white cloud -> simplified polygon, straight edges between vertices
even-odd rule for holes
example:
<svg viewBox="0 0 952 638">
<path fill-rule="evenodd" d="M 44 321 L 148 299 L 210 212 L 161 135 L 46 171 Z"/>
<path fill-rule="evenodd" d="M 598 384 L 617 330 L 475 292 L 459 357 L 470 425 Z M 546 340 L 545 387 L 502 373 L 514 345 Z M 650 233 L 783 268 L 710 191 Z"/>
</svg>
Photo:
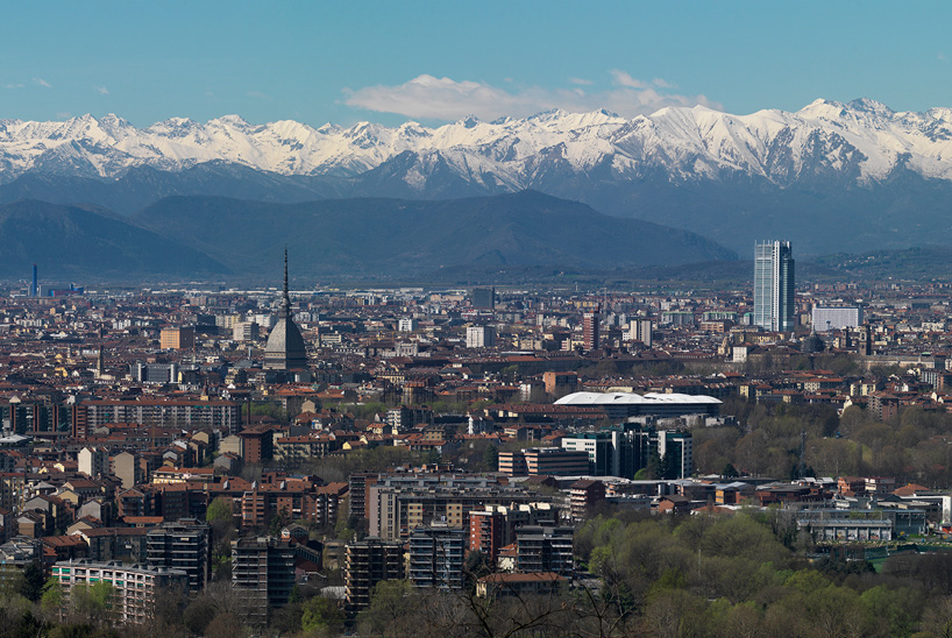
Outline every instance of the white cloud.
<svg viewBox="0 0 952 638">
<path fill-rule="evenodd" d="M 247 92 L 245 96 L 260 99 L 272 100 L 271 96 L 263 92 L 255 90 Z"/>
<path fill-rule="evenodd" d="M 569 77 L 568 80 L 573 84 L 579 85 L 583 85 L 587 86 L 595 83 L 591 80 L 585 78 Z"/>
<path fill-rule="evenodd" d="M 439 78 L 424 74 L 398 86 L 379 85 L 355 89 L 344 89 L 345 104 L 373 111 L 393 113 L 415 118 L 451 121 L 473 114 L 483 119 L 490 120 L 505 116 L 521 117 L 556 108 L 572 112 L 587 112 L 605 108 L 626 117 L 652 113 L 665 106 L 686 106 L 703 105 L 718 109 L 722 106 L 702 95 L 680 95 L 660 90 L 669 85 L 653 81 L 654 87 L 622 71 L 612 69 L 613 86 L 607 90 L 587 92 L 581 86 L 553 89 L 534 86 L 504 89 L 485 83 L 465 80 L 457 81 L 447 77 Z"/>
<path fill-rule="evenodd" d="M 610 73 L 613 79 L 614 83 L 618 86 L 637 89 L 644 89 L 648 87 L 646 83 L 633 77 L 629 74 L 623 71 L 614 68 Z"/>
<path fill-rule="evenodd" d="M 3 88 L 6 89 L 11 90 L 15 90 L 20 89 L 24 87 L 24 84 L 20 83 L 16 83 L 18 84 L 7 84 L 3 85 Z"/>
<path fill-rule="evenodd" d="M 36 84 L 40 86 L 48 88 L 52 88 L 51 84 L 45 80 L 41 78 L 33 78 L 32 80 L 34 84 Z"/>
<path fill-rule="evenodd" d="M 109 95 L 110 93 L 108 89 L 104 86 L 94 86 L 95 90 L 101 94 L 104 95 Z"/>
</svg>

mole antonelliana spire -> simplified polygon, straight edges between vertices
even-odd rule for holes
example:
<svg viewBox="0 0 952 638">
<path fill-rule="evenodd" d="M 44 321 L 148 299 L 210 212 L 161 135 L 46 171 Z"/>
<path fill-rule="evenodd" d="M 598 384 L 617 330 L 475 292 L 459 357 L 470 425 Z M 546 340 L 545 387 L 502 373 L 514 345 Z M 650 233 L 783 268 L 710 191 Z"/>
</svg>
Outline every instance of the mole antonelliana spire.
<svg viewBox="0 0 952 638">
<path fill-rule="evenodd" d="M 292 318 L 291 313 L 291 304 L 289 294 L 288 265 L 288 254 L 287 249 L 285 246 L 284 255 L 284 272 L 283 295 L 280 311 L 280 318 L 287 320 Z"/>
<path fill-rule="evenodd" d="M 305 343 L 299 328 L 294 322 L 289 293 L 288 264 L 288 253 L 285 247 L 284 262 L 284 274 L 283 293 L 279 309 L 277 321 L 269 336 L 265 350 L 264 368 L 274 370 L 292 370 L 303 369 L 307 367 L 307 359 Z"/>
</svg>

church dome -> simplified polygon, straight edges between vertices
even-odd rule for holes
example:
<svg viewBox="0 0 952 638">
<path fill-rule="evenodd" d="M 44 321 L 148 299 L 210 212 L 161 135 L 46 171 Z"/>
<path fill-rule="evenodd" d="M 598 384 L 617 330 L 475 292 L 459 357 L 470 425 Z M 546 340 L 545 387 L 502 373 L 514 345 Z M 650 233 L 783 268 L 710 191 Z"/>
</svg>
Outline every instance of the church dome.
<svg viewBox="0 0 952 638">
<path fill-rule="evenodd" d="M 298 327 L 291 317 L 285 318 L 280 318 L 270 333 L 265 350 L 265 367 L 269 369 L 290 369 L 303 368 L 307 366 L 307 359 L 305 342 Z"/>
<path fill-rule="evenodd" d="M 302 369 L 307 367 L 307 356 L 305 342 L 299 328 L 294 321 L 288 289 L 287 258 L 287 251 L 285 251 L 285 271 L 283 295 L 279 311 L 279 317 L 269 336 L 265 350 L 264 369 L 283 370 Z"/>
</svg>

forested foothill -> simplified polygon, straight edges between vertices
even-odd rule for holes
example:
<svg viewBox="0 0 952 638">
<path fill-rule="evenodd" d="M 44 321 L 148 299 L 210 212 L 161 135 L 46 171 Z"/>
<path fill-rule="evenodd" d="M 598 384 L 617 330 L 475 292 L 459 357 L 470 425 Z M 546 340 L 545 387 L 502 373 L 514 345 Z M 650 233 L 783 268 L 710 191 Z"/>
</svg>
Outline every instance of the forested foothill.
<svg viewBox="0 0 952 638">
<path fill-rule="evenodd" d="M 719 474 L 729 467 L 742 474 L 788 479 L 799 478 L 801 471 L 808 476 L 887 476 L 895 478 L 898 484 L 915 482 L 931 488 L 947 488 L 952 485 L 952 414 L 910 406 L 883 422 L 872 411 L 855 406 L 846 407 L 840 415 L 833 406 L 818 404 L 793 405 L 782 403 L 767 405 L 749 402 L 739 397 L 732 397 L 725 402 L 721 413 L 736 416 L 736 425 L 729 427 L 698 429 L 694 431 L 695 463 L 698 474 Z"/>
</svg>

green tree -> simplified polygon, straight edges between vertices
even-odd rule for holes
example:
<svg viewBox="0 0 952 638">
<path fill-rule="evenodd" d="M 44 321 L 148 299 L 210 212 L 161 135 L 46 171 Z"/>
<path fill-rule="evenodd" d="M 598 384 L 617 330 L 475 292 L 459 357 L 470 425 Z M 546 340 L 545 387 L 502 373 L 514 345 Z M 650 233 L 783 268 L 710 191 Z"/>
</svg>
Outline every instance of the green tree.
<svg viewBox="0 0 952 638">
<path fill-rule="evenodd" d="M 476 550 L 468 553 L 464 562 L 464 570 L 469 580 L 473 582 L 493 571 L 492 566 L 488 556 L 481 551 Z"/>
<path fill-rule="evenodd" d="M 39 601 L 42 595 L 45 582 L 43 570 L 39 563 L 33 562 L 26 566 L 23 572 L 23 579 L 20 592 L 24 597 L 33 602 Z"/>
<path fill-rule="evenodd" d="M 210 524 L 212 532 L 212 561 L 216 579 L 230 575 L 231 553 L 231 543 L 237 532 L 234 522 L 233 511 L 233 499 L 219 496 L 215 498 L 208 506 L 206 510 L 206 521 Z"/>
<path fill-rule="evenodd" d="M 267 416 L 272 418 L 281 423 L 285 423 L 289 422 L 289 417 L 285 409 L 283 409 L 279 403 L 273 402 L 257 402 L 250 405 L 250 411 L 252 415 L 261 416 Z"/>
<path fill-rule="evenodd" d="M 286 508 L 281 508 L 271 520 L 269 526 L 269 531 L 272 535 L 276 536 L 280 534 L 281 530 L 292 522 L 292 519 L 290 514 Z"/>
<path fill-rule="evenodd" d="M 662 460 L 659 454 L 655 453 L 648 459 L 646 466 L 637 472 L 635 476 L 635 480 L 647 480 L 662 478 L 663 467 Z"/>
<path fill-rule="evenodd" d="M 74 612 L 82 619 L 93 624 L 102 624 L 110 620 L 113 607 L 115 591 L 114 586 L 108 582 L 102 581 L 83 587 L 75 585 L 70 594 L 70 605 Z"/>
<path fill-rule="evenodd" d="M 683 590 L 663 589 L 652 595 L 645 608 L 644 615 L 645 622 L 651 634 L 660 638 L 679 638 L 700 637 L 705 635 L 707 623 L 705 617 L 707 605 L 706 601 L 700 597 Z"/>
<path fill-rule="evenodd" d="M 46 583 L 43 588 L 40 601 L 41 610 L 46 618 L 50 620 L 62 618 L 65 598 L 62 587 L 57 579 L 51 577 Z"/>
<path fill-rule="evenodd" d="M 206 596 L 199 596 L 187 606 L 182 615 L 182 619 L 185 626 L 195 635 L 203 635 L 206 629 L 216 615 L 216 608 L 212 601 Z"/>
<path fill-rule="evenodd" d="M 739 638 L 757 638 L 762 637 L 766 638 L 767 634 L 764 629 L 763 613 L 754 602 L 739 603 L 730 608 L 724 623 L 724 635 Z"/>
<path fill-rule="evenodd" d="M 344 627 L 345 615 L 337 603 L 331 599 L 320 596 L 315 596 L 306 601 L 302 607 L 303 611 L 301 622 L 302 629 L 307 632 L 316 632 L 333 635 L 340 633 Z"/>
<path fill-rule="evenodd" d="M 917 627 L 917 622 L 926 603 L 921 593 L 904 587 L 890 590 L 884 585 L 878 585 L 860 594 L 860 602 L 864 610 L 868 635 L 875 636 L 910 636 Z"/>
<path fill-rule="evenodd" d="M 672 479 L 679 478 L 680 468 L 677 457 L 673 454 L 665 454 L 661 460 L 661 467 L 660 472 L 661 478 L 669 480 Z"/>
<path fill-rule="evenodd" d="M 26 585 L 26 579 L 23 571 L 19 570 L 8 570 L 0 581 L 0 596 L 4 597 L 8 597 L 21 595 Z"/>
<path fill-rule="evenodd" d="M 0 596 L 0 636 L 10 636 L 14 638 L 26 638 L 40 635 L 41 631 L 40 622 L 34 614 L 34 605 L 25 597 L 18 595 Z"/>
<path fill-rule="evenodd" d="M 233 524 L 233 502 L 232 498 L 219 496 L 214 499 L 208 506 L 206 510 L 206 520 L 209 524 L 222 523 Z"/>
<path fill-rule="evenodd" d="M 233 613 L 228 612 L 219 614 L 212 619 L 207 626 L 204 633 L 205 638 L 238 638 L 246 634 L 244 628 L 239 618 Z"/>
<path fill-rule="evenodd" d="M 486 471 L 491 472 L 496 472 L 498 469 L 498 459 L 499 451 L 497 446 L 490 444 L 485 449 L 483 455 L 483 464 Z"/>
<path fill-rule="evenodd" d="M 418 594 L 408 582 L 400 580 L 389 580 L 379 582 L 374 588 L 369 606 L 357 615 L 357 626 L 361 635 L 382 635 L 387 634 L 400 635 L 401 631 L 395 631 L 401 627 L 411 630 L 414 624 L 413 618 L 418 606 Z"/>
</svg>

